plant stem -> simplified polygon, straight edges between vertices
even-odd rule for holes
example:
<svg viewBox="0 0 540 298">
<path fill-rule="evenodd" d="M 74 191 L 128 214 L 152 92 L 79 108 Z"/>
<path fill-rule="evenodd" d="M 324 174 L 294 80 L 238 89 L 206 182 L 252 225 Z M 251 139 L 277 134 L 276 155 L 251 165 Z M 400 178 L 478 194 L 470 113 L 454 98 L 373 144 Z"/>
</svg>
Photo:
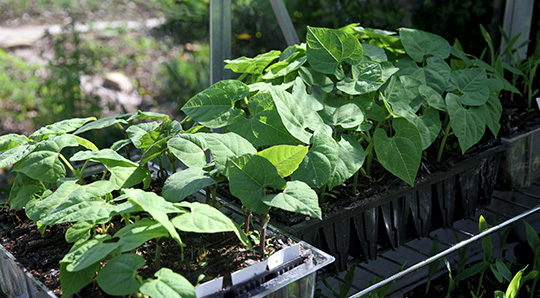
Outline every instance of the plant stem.
<svg viewBox="0 0 540 298">
<path fill-rule="evenodd" d="M 244 211 L 244 218 L 245 222 L 244 227 L 244 232 L 247 234 L 249 232 L 251 219 L 251 211 L 246 208 L 247 207 L 242 206 L 242 210 Z"/>
<path fill-rule="evenodd" d="M 80 178 L 77 174 L 78 174 L 78 173 L 69 162 L 63 155 L 59 153 L 59 155 L 60 159 L 64 162 L 69 169 L 70 169 L 74 176 Z"/>
<path fill-rule="evenodd" d="M 534 296 L 536 288 L 537 283 L 540 277 L 540 275 L 537 275 L 534 279 L 532 287 L 531 286 L 530 298 L 534 298 Z"/>
<path fill-rule="evenodd" d="M 441 161 L 442 155 L 443 154 L 447 139 L 450 132 L 450 128 L 451 128 L 448 114 L 446 114 L 445 121 L 445 129 L 443 133 L 443 138 L 440 145 L 436 161 L 437 163 Z"/>
<path fill-rule="evenodd" d="M 156 248 L 154 262 L 154 269 L 157 270 L 160 268 L 161 264 L 161 245 L 159 239 L 157 239 L 156 242 Z"/>
<path fill-rule="evenodd" d="M 354 174 L 353 179 L 353 190 L 352 188 L 353 195 L 356 195 L 357 191 L 358 179 L 360 172 L 360 170 L 359 170 Z"/>
<path fill-rule="evenodd" d="M 476 292 L 476 296 L 479 296 L 480 292 L 480 289 L 481 291 L 483 284 L 482 286 L 484 276 L 485 274 L 485 272 L 487 268 L 483 270 L 482 269 L 481 273 L 477 287 Z"/>
<path fill-rule="evenodd" d="M 261 223 L 260 238 L 259 242 L 260 246 L 259 251 L 261 255 L 265 255 L 266 235 L 267 225 L 269 221 L 270 217 L 268 213 L 261 215 Z"/>
</svg>

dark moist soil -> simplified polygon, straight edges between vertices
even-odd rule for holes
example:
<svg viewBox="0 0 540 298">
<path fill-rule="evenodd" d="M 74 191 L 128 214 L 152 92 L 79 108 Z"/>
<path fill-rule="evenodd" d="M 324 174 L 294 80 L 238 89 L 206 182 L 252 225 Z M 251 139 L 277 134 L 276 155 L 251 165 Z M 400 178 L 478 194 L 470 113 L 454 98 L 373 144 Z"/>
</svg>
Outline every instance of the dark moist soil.
<svg viewBox="0 0 540 298">
<path fill-rule="evenodd" d="M 182 260 L 180 246 L 174 241 L 168 238 L 159 240 L 162 258 L 159 265 L 155 263 L 157 240 L 148 241 L 134 252 L 146 258 L 146 265 L 140 268 L 138 274 L 145 278 L 152 278 L 159 267 L 166 267 L 184 276 L 195 285 L 200 274 L 204 274 L 205 278 L 202 282 L 224 276 L 224 286 L 231 286 L 230 273 L 246 267 L 263 259 L 259 254 L 248 250 L 240 243 L 233 232 L 209 234 L 180 233 L 182 240 L 186 245 L 184 252 L 184 260 Z M 0 244 L 6 248 L 35 278 L 41 282 L 57 296 L 62 295 L 59 278 L 59 262 L 69 251 L 73 244 L 65 242 L 64 233 L 70 224 L 48 226 L 43 236 L 37 229 L 36 225 L 31 222 L 21 210 L 14 211 L 5 206 L 0 211 Z M 101 291 L 95 280 L 73 297 L 110 297 Z M 291 239 L 279 235 L 271 239 L 267 250 L 270 254 L 280 249 L 294 244 Z M 108 233 L 112 234 L 125 224 L 119 222 L 113 223 Z"/>
</svg>

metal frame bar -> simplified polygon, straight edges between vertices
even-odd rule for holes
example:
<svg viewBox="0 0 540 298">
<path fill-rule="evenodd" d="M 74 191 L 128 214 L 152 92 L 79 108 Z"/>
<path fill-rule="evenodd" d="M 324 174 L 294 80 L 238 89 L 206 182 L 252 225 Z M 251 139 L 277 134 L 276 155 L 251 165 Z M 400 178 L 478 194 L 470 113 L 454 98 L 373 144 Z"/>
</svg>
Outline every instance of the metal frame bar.
<svg viewBox="0 0 540 298">
<path fill-rule="evenodd" d="M 433 262 L 454 252 L 471 243 L 491 234 L 516 222 L 528 216 L 540 211 L 540 204 L 539 206 L 518 215 L 500 224 L 487 229 L 480 233 L 466 240 L 462 241 L 447 249 L 431 257 L 412 266 L 389 277 L 357 293 L 349 297 L 351 298 L 356 298 L 367 294 L 383 286 L 396 281 L 404 276 L 417 270 Z"/>
<path fill-rule="evenodd" d="M 210 86 L 217 82 L 231 77 L 230 71 L 224 68 L 225 64 L 224 60 L 231 58 L 231 40 L 232 36 L 231 25 L 231 0 L 210 0 Z"/>
<path fill-rule="evenodd" d="M 270 0 L 271 5 L 279 24 L 286 41 L 289 46 L 300 43 L 300 41 L 288 12 L 284 3 L 283 0 Z"/>
</svg>

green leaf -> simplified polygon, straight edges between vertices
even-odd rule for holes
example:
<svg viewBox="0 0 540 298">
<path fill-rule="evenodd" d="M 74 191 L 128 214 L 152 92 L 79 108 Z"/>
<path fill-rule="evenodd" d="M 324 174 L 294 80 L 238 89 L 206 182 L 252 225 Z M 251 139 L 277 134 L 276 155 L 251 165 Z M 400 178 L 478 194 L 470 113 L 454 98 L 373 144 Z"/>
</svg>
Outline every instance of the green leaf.
<svg viewBox="0 0 540 298">
<path fill-rule="evenodd" d="M 389 137 L 383 128 L 378 128 L 375 132 L 373 138 L 374 148 L 377 155 L 377 159 L 383 166 L 383 167 L 396 176 L 413 186 L 420 165 L 422 154 L 422 139 L 416 126 L 412 124 L 404 118 L 394 118 L 392 127 L 395 132 L 394 137 Z"/>
<path fill-rule="evenodd" d="M 501 126 L 500 120 L 502 115 L 503 108 L 501 102 L 498 97 L 495 93 L 491 93 L 487 102 L 483 105 L 479 106 L 479 114 L 483 115 L 486 124 L 495 137 L 497 136 Z"/>
<path fill-rule="evenodd" d="M 360 63 L 363 57 L 363 50 L 361 45 L 357 38 L 352 35 L 336 29 L 318 28 L 308 26 L 306 39 L 307 49 L 307 58 L 311 67 L 316 71 L 327 74 L 335 74 L 338 70 L 338 66 L 343 62 L 353 65 Z"/>
<path fill-rule="evenodd" d="M 128 196 L 128 201 L 140 207 L 145 211 L 149 213 L 153 218 L 166 228 L 169 233 L 173 239 L 179 243 L 180 245 L 184 245 L 181 240 L 179 235 L 172 224 L 169 220 L 167 213 L 176 210 L 177 212 L 181 212 L 169 202 L 168 202 L 163 198 L 151 192 L 146 192 L 142 190 L 138 189 L 123 189 L 122 192 Z"/>
<path fill-rule="evenodd" d="M 35 199 L 41 195 L 45 189 L 42 184 L 37 181 L 33 181 L 26 185 L 18 186 L 13 185 L 13 186 L 10 192 L 9 197 L 8 203 L 11 209 L 21 209 L 26 206 L 27 203 L 32 200 Z"/>
<path fill-rule="evenodd" d="M 449 92 L 446 96 L 446 103 L 452 129 L 457 137 L 463 154 L 471 147 L 480 141 L 485 131 L 485 123 L 483 118 L 482 111 L 475 107 L 466 108 L 462 106 L 460 97 Z"/>
<path fill-rule="evenodd" d="M 74 259 L 72 263 L 68 264 L 66 267 L 67 271 L 74 272 L 80 271 L 89 267 L 102 260 L 107 256 L 113 252 L 119 247 L 119 243 L 106 243 L 100 242 L 94 243 L 92 242 L 90 246 L 90 240 L 89 245 L 84 247 L 86 249 L 83 250 L 81 255 Z"/>
<path fill-rule="evenodd" d="M 322 134 L 314 134 L 312 140 L 312 146 L 303 160 L 299 167 L 291 176 L 294 180 L 305 181 L 310 187 L 320 187 L 328 182 L 336 168 L 339 156 L 339 147 L 335 140 L 330 136 Z"/>
<path fill-rule="evenodd" d="M 334 83 L 330 77 L 322 73 L 318 72 L 311 68 L 302 66 L 298 72 L 299 75 L 306 84 L 310 86 L 315 86 L 319 87 L 322 92 L 326 93 L 330 93 L 334 88 Z"/>
<path fill-rule="evenodd" d="M 533 252 L 539 248 L 540 246 L 540 239 L 537 233 L 533 227 L 525 221 L 522 222 L 524 223 L 526 230 L 526 235 L 527 241 Z"/>
<path fill-rule="evenodd" d="M 168 202 L 178 202 L 206 187 L 217 183 L 218 182 L 209 176 L 208 172 L 199 167 L 193 167 L 178 172 L 167 178 L 163 187 L 162 195 Z"/>
<path fill-rule="evenodd" d="M 146 242 L 152 239 L 158 239 L 161 237 L 167 237 L 170 233 L 158 222 L 153 221 L 147 218 L 144 218 L 131 224 L 125 226 L 114 234 L 113 238 L 119 238 L 118 242 L 119 246 L 119 250 L 122 252 L 130 251 L 140 246 Z"/>
<path fill-rule="evenodd" d="M 0 136 L 0 153 L 9 150 L 18 146 L 21 145 L 28 143 L 31 140 L 26 137 L 27 136 L 16 134 L 8 134 Z"/>
<path fill-rule="evenodd" d="M 99 150 L 97 146 L 90 141 L 86 139 L 76 135 L 68 134 L 71 136 L 75 138 L 78 144 L 82 146 L 87 149 L 97 151 L 95 150 Z"/>
<path fill-rule="evenodd" d="M 207 163 L 205 154 L 203 150 L 208 147 L 204 139 L 196 135 L 188 134 L 179 134 L 169 140 L 168 146 L 170 151 L 184 164 L 189 167 L 204 167 Z"/>
<path fill-rule="evenodd" d="M 493 244 L 492 246 L 491 236 L 487 236 L 482 238 L 482 246 L 484 254 L 484 261 L 490 261 L 492 256 Z M 489 228 L 487 223 L 484 217 L 481 215 L 479 219 L 479 232 L 483 232 Z"/>
<path fill-rule="evenodd" d="M 510 282 L 512 278 L 512 274 L 509 269 L 507 265 L 501 260 L 500 259 L 496 259 L 495 265 L 497 270 L 496 271 L 508 282 Z M 500 281 L 501 283 L 503 282 L 501 281 Z"/>
<path fill-rule="evenodd" d="M 261 156 L 265 158 L 271 162 L 276 168 L 279 176 L 283 178 L 291 175 L 298 167 L 307 153 L 309 148 L 306 146 L 297 145 L 299 146 L 285 145 L 278 145 L 270 147 L 259 152 L 255 155 Z"/>
<path fill-rule="evenodd" d="M 111 172 L 110 181 L 116 185 L 117 189 L 130 187 L 138 184 L 144 181 L 145 183 L 149 182 L 151 178 L 148 170 L 125 158 L 116 152 L 110 149 L 105 149 L 97 151 L 79 151 L 70 158 L 71 161 L 77 161 L 90 160 L 100 162 Z"/>
<path fill-rule="evenodd" d="M 37 148 L 26 156 L 18 163 L 13 167 L 13 171 L 22 173 L 34 179 L 50 183 L 55 183 L 60 178 L 66 176 L 66 170 L 64 165 L 59 158 L 60 152 L 64 147 L 74 147 L 78 146 L 77 140 L 69 135 L 61 135 L 59 136 L 52 136 L 47 140 L 41 143 L 38 148 Z M 9 153 L 11 150 L 2 154 L 3 155 Z"/>
<path fill-rule="evenodd" d="M 363 95 L 352 98 L 352 101 L 356 102 L 362 111 L 365 119 L 371 119 L 378 122 L 385 121 L 387 114 L 386 109 L 382 106 L 378 105 L 374 99 L 372 95 Z"/>
<path fill-rule="evenodd" d="M 139 149 L 147 148 L 150 145 L 146 142 L 145 146 L 143 146 L 143 137 L 149 134 L 151 134 L 150 138 L 155 140 L 158 136 L 160 132 L 154 131 L 159 127 L 159 123 L 155 122 L 145 122 L 147 123 L 142 123 L 135 125 L 133 125 L 127 128 L 126 132 L 131 141 L 132 141 L 133 145 Z"/>
<path fill-rule="evenodd" d="M 430 106 L 441 111 L 445 111 L 446 113 L 447 109 L 446 104 L 441 94 L 430 87 L 426 85 L 422 85 L 418 87 L 419 94 L 425 99 L 429 106 Z"/>
<path fill-rule="evenodd" d="M 463 93 L 463 94 L 460 98 L 461 103 L 465 105 L 476 106 L 480 106 L 487 102 L 490 96 L 490 92 L 487 75 L 484 69 L 474 68 L 470 68 L 451 72 L 451 82 L 457 89 Z"/>
<path fill-rule="evenodd" d="M 130 116 L 132 114 L 117 114 L 115 115 L 106 117 L 90 122 L 87 123 L 83 126 L 76 130 L 73 134 L 79 134 L 92 130 L 94 130 L 106 128 L 116 124 L 128 124 L 128 122 L 124 119 Z"/>
<path fill-rule="evenodd" d="M 266 80 L 271 80 L 280 77 L 284 76 L 296 70 L 302 66 L 307 60 L 307 58 L 304 53 L 298 52 L 300 53 L 296 53 L 287 59 L 274 64 L 267 68 L 267 73 L 261 77 Z"/>
<path fill-rule="evenodd" d="M 368 57 L 373 61 L 381 62 L 388 61 L 388 59 L 384 49 L 378 46 L 370 44 L 362 44 L 362 47 L 364 51 L 364 55 Z"/>
<path fill-rule="evenodd" d="M 401 76 L 410 76 L 420 81 L 423 85 L 427 85 L 442 95 L 447 89 L 451 76 L 451 69 L 447 63 L 442 59 L 438 57 L 429 57 L 427 60 L 427 65 L 424 67 L 420 67 L 413 61 L 411 59 L 405 58 L 400 59 L 395 65 L 399 70 L 398 74 Z"/>
<path fill-rule="evenodd" d="M 499 290 L 496 290 L 494 293 L 494 298 L 506 298 L 505 295 L 505 293 Z"/>
<path fill-rule="evenodd" d="M 60 280 L 62 291 L 62 297 L 69 297 L 79 291 L 87 285 L 92 281 L 96 272 L 99 268 L 99 263 L 97 262 L 85 269 L 75 272 L 67 271 L 66 267 L 70 263 L 60 262 Z"/>
<path fill-rule="evenodd" d="M 188 208 L 192 211 L 177 216 L 171 220 L 173 224 L 177 229 L 185 232 L 206 233 L 228 232 L 235 230 L 235 224 L 230 218 L 217 209 L 207 204 L 183 202 L 178 205 Z"/>
<path fill-rule="evenodd" d="M 297 76 L 294 82 L 292 91 L 292 95 L 302 101 L 307 105 L 311 107 L 314 111 L 319 111 L 323 109 L 323 100 L 322 95 L 312 88 L 314 87 L 308 88 L 310 89 L 310 93 L 307 91 L 305 82 L 303 81 L 301 77 Z M 332 87 L 333 89 L 333 84 Z"/>
<path fill-rule="evenodd" d="M 237 80 L 224 80 L 217 83 L 199 93 L 192 98 L 183 106 L 181 110 L 194 120 L 205 126 L 212 128 L 218 128 L 229 124 L 233 117 L 231 113 L 234 108 L 235 102 L 247 96 L 249 92 L 248 86 Z M 218 123 L 215 119 L 219 119 Z"/>
<path fill-rule="evenodd" d="M 425 56 L 435 56 L 444 59 L 448 58 L 450 54 L 451 48 L 450 44 L 445 39 L 440 36 L 430 33 L 415 29 L 405 28 L 401 28 L 399 31 L 399 35 L 406 52 L 411 58 L 417 62 L 422 62 Z"/>
<path fill-rule="evenodd" d="M 282 193 L 267 195 L 262 198 L 262 201 L 268 206 L 282 209 L 287 211 L 300 213 L 317 218 L 322 218 L 322 213 L 319 206 L 317 193 L 306 184 L 300 181 L 288 181 Z"/>
<path fill-rule="evenodd" d="M 68 228 L 65 234 L 65 236 L 66 242 L 71 243 L 88 240 L 90 237 L 90 233 L 93 228 L 94 228 L 95 224 L 95 222 L 91 221 L 78 221 Z"/>
<path fill-rule="evenodd" d="M 128 121 L 132 121 L 136 119 L 141 120 L 153 119 L 154 120 L 163 121 L 169 118 L 169 116 L 165 114 L 157 112 L 143 111 L 138 110 L 136 113 L 132 113 L 126 114 L 129 116 Z"/>
<path fill-rule="evenodd" d="M 231 194 L 239 198 L 244 206 L 253 212 L 261 214 L 267 213 L 269 208 L 261 201 L 265 194 L 265 187 L 273 187 L 281 190 L 285 185 L 285 180 L 279 176 L 276 168 L 265 158 L 261 156 L 249 154 L 239 156 L 233 156 L 229 158 L 227 163 L 229 183 L 229 187 Z"/>
<path fill-rule="evenodd" d="M 420 98 L 416 85 L 420 85 L 420 82 L 410 77 L 404 76 L 403 77 L 393 76 L 384 88 L 382 95 L 383 100 L 390 104 L 393 113 L 397 115 L 403 116 L 416 113 L 417 109 L 419 108 Z M 415 84 L 411 89 L 410 86 L 404 86 L 403 82 L 407 82 L 407 84 Z"/>
<path fill-rule="evenodd" d="M 353 78 L 346 78 L 340 81 L 336 85 L 337 89 L 348 94 L 352 95 L 356 95 L 363 94 L 375 91 L 384 83 L 382 76 L 382 69 L 380 64 L 371 62 L 364 62 L 352 66 Z"/>
<path fill-rule="evenodd" d="M 331 134 L 331 128 L 325 124 L 321 117 L 312 108 L 301 101 L 297 100 L 293 95 L 276 87 L 270 87 L 269 89 L 282 121 L 290 134 L 302 142 L 308 144 L 312 134 L 307 129 L 314 132 L 318 132 L 326 134 Z"/>
<path fill-rule="evenodd" d="M 505 298 L 514 298 L 518 296 L 519 290 L 521 286 L 521 279 L 523 272 L 525 268 L 516 273 L 514 277 L 510 283 L 505 294 Z"/>
<path fill-rule="evenodd" d="M 441 132 L 442 124 L 440 120 L 439 112 L 433 108 L 429 107 L 424 110 L 423 114 L 419 116 L 415 114 L 408 113 L 403 115 L 406 119 L 417 127 L 420 133 L 422 140 L 422 150 L 426 150 L 437 138 L 440 132 Z"/>
<path fill-rule="evenodd" d="M 262 74 L 264 69 L 274 60 L 278 58 L 281 52 L 276 50 L 272 50 L 272 51 L 262 54 L 257 55 L 256 57 L 252 58 L 241 57 L 233 60 L 225 60 L 225 69 L 230 69 L 234 72 L 239 73 L 246 73 L 258 75 L 258 74 Z"/>
<path fill-rule="evenodd" d="M 138 292 L 139 288 L 141 285 L 137 277 L 137 272 L 138 268 L 144 266 L 145 262 L 144 258 L 136 254 L 121 254 L 112 259 L 100 270 L 96 279 L 99 286 L 104 292 L 110 295 L 129 295 Z"/>
<path fill-rule="evenodd" d="M 96 181 L 90 184 L 80 186 L 73 181 L 69 181 L 63 183 L 56 191 L 27 208 L 27 214 L 34 220 L 39 222 L 40 224 L 49 225 L 67 222 L 85 221 L 96 221 L 110 217 L 114 210 L 114 206 L 105 202 L 101 197 L 113 191 L 116 185 L 108 181 Z"/>
<path fill-rule="evenodd" d="M 333 98 L 327 100 L 324 106 L 324 109 L 320 112 L 321 116 L 327 124 L 335 126 L 340 126 L 344 128 L 349 129 L 357 127 L 364 121 L 364 115 L 362 110 L 356 101 L 339 98 Z"/>
<path fill-rule="evenodd" d="M 200 134 L 206 141 L 214 159 L 219 172 L 224 173 L 228 157 L 246 154 L 250 153 L 254 155 L 257 151 L 251 143 L 236 133 L 214 134 L 207 133 L 205 134 Z"/>
<path fill-rule="evenodd" d="M 288 131 L 282 122 L 274 103 L 271 95 L 267 93 L 258 93 L 250 99 L 248 106 L 250 113 L 250 117 L 246 118 L 243 114 L 235 118 L 231 121 L 231 131 L 243 136 L 255 146 L 272 146 L 270 145 L 285 143 L 294 141 L 294 138 Z"/>
<path fill-rule="evenodd" d="M 179 274 L 175 273 L 171 270 L 167 268 L 162 268 L 154 274 L 158 279 L 147 279 L 140 287 L 140 292 L 153 298 L 196 298 L 195 290 L 189 281 Z"/>
<path fill-rule="evenodd" d="M 69 119 L 61 121 L 55 123 L 41 128 L 33 133 L 30 137 L 34 138 L 42 135 L 51 134 L 63 134 L 68 133 L 74 131 L 78 129 L 85 124 L 96 119 L 95 117 L 90 117 L 86 118 L 77 118 Z"/>
<path fill-rule="evenodd" d="M 365 160 L 365 153 L 363 148 L 359 142 L 351 136 L 346 134 L 343 134 L 340 141 L 338 142 L 339 150 L 337 163 L 334 171 L 327 184 L 329 189 L 341 184 L 354 175 L 358 171 L 359 171 Z"/>
</svg>

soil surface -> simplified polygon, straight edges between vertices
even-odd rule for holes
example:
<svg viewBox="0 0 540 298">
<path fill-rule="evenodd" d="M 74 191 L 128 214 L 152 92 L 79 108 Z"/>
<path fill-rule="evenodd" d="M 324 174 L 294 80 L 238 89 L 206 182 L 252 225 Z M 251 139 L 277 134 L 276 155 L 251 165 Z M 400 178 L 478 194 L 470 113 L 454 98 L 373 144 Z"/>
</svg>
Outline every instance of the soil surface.
<svg viewBox="0 0 540 298">
<path fill-rule="evenodd" d="M 233 233 L 200 234 L 188 233 L 179 233 L 186 246 L 183 260 L 180 252 L 180 247 L 176 242 L 170 239 L 159 239 L 162 258 L 157 264 L 155 260 L 158 240 L 149 241 L 134 251 L 145 258 L 147 264 L 139 269 L 138 274 L 145 278 L 152 278 L 157 270 L 162 267 L 166 267 L 184 276 L 195 285 L 201 273 L 205 275 L 203 282 L 220 276 L 224 276 L 224 286 L 231 286 L 230 273 L 258 262 L 264 259 L 257 253 L 249 250 L 242 245 Z M 27 219 L 23 211 L 9 210 L 7 206 L 0 210 L 0 244 L 6 248 L 33 276 L 58 296 L 62 295 L 59 277 L 59 262 L 70 249 L 72 244 L 64 241 L 64 233 L 70 224 L 48 226 L 42 236 L 36 226 Z M 79 297 L 110 297 L 102 292 L 95 280 L 74 296 Z M 293 244 L 291 239 L 281 236 L 277 236 L 270 239 L 270 243 L 267 247 L 268 254 Z M 112 227 L 111 233 L 118 229 L 121 223 L 117 223 L 117 228 Z"/>
</svg>

